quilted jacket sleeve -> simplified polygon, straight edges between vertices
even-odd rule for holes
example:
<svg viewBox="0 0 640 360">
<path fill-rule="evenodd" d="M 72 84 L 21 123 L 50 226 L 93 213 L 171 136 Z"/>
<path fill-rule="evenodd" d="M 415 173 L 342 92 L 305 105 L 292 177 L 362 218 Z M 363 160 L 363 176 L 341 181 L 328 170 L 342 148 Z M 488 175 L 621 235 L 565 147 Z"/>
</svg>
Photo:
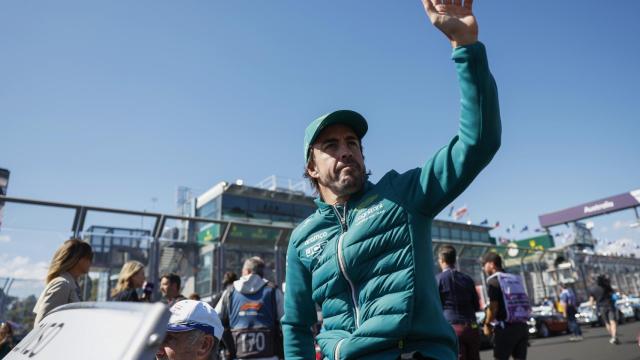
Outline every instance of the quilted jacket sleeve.
<svg viewBox="0 0 640 360">
<path fill-rule="evenodd" d="M 284 339 L 284 355 L 287 360 L 303 360 L 315 358 L 315 350 L 313 336 L 311 328 L 317 321 L 317 316 L 314 302 L 312 298 L 312 292 L 311 275 L 306 267 L 300 262 L 296 249 L 293 237 L 288 245 L 287 258 L 284 316 L 281 321 Z"/>
<path fill-rule="evenodd" d="M 491 160 L 499 148 L 501 141 L 501 127 L 497 88 L 489 69 L 485 48 L 481 42 L 455 48 L 452 57 L 455 63 L 460 86 L 461 102 L 460 123 L 458 133 L 446 146 L 442 148 L 421 168 L 416 168 L 396 177 L 393 181 L 393 185 L 401 195 L 409 207 L 422 214 L 431 217 L 436 215 L 463 191 Z"/>
</svg>

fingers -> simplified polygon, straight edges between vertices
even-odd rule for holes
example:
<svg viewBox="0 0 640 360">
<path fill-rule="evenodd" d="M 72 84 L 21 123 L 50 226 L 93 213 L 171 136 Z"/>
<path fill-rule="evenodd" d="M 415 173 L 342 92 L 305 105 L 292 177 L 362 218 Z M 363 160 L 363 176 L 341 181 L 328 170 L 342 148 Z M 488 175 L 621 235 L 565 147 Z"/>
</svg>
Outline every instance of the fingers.
<svg viewBox="0 0 640 360">
<path fill-rule="evenodd" d="M 426 9 L 430 11 L 435 9 L 435 6 L 440 5 L 447 5 L 462 6 L 467 9 L 470 10 L 472 9 L 473 0 L 423 0 L 423 3 Z"/>
<path fill-rule="evenodd" d="M 433 0 L 436 6 L 437 5 L 448 5 L 463 6 L 468 9 L 471 9 L 472 7 L 473 0 L 468 0 L 464 1 L 464 6 L 463 4 L 463 0 Z"/>
<path fill-rule="evenodd" d="M 462 6 L 463 0 L 434 0 L 435 5 L 451 5 Z"/>
<path fill-rule="evenodd" d="M 435 9 L 434 2 L 437 2 L 437 0 L 422 0 L 423 5 L 426 10 L 429 13 L 437 11 Z"/>
</svg>

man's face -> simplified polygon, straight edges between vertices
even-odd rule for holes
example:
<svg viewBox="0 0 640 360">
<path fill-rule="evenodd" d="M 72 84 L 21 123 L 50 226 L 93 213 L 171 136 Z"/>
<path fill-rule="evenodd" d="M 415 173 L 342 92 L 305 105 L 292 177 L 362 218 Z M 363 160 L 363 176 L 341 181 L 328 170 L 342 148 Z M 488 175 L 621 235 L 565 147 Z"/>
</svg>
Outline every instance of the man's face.
<svg viewBox="0 0 640 360">
<path fill-rule="evenodd" d="M 438 264 L 441 270 L 444 271 L 448 266 L 443 260 L 440 256 L 438 259 Z"/>
<path fill-rule="evenodd" d="M 168 278 L 162 278 L 161 281 L 160 286 L 160 290 L 164 297 L 171 298 L 177 296 L 177 292 L 176 285 L 171 283 Z"/>
<path fill-rule="evenodd" d="M 213 348 L 215 348 L 215 341 L 211 335 L 206 335 L 198 337 L 194 335 L 192 330 L 187 332 L 167 332 L 165 338 L 156 353 L 156 360 L 181 360 L 208 359 Z"/>
<path fill-rule="evenodd" d="M 195 359 L 196 355 L 196 347 L 189 343 L 189 339 L 190 335 L 189 332 L 167 332 L 166 336 L 162 344 L 159 348 L 156 354 L 156 360 L 180 360 Z"/>
<path fill-rule="evenodd" d="M 485 273 L 485 274 L 489 276 L 494 274 L 496 269 L 494 263 L 492 262 L 487 262 L 483 265 L 483 269 Z"/>
<path fill-rule="evenodd" d="M 353 194 L 360 190 L 365 180 L 366 169 L 359 139 L 350 127 L 341 124 L 337 124 L 328 127 L 321 132 L 312 146 L 312 158 L 307 167 L 308 174 L 317 180 L 320 188 L 330 191 L 337 197 Z"/>
</svg>

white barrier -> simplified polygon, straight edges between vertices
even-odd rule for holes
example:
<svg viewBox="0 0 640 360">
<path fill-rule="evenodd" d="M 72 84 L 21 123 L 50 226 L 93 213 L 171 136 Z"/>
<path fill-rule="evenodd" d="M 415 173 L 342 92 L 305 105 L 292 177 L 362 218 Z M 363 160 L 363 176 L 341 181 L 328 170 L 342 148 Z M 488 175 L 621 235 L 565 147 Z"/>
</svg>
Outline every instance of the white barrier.
<svg viewBox="0 0 640 360">
<path fill-rule="evenodd" d="M 87 302 L 64 305 L 54 310 L 43 319 L 4 359 L 9 360 L 34 359 L 36 360 L 59 359 L 73 360 L 78 359 L 110 360 L 145 360 L 152 359 L 165 334 L 170 314 L 165 304 L 147 304 L 104 302 L 98 303 Z"/>
</svg>

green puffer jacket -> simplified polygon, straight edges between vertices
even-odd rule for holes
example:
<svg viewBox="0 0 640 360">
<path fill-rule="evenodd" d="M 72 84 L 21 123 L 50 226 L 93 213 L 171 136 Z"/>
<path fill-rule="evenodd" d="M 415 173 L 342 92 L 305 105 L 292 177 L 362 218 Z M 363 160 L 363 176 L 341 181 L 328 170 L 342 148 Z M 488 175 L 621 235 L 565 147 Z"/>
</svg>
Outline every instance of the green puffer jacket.
<svg viewBox="0 0 640 360">
<path fill-rule="evenodd" d="M 484 45 L 478 43 L 454 49 L 453 54 L 461 89 L 461 120 L 458 134 L 422 167 L 401 174 L 390 170 L 376 185 L 369 182 L 343 206 L 331 206 L 317 199 L 318 210 L 294 230 L 288 246 L 285 303 L 285 314 L 282 320 L 286 359 L 314 359 L 313 335 L 310 329 L 316 321 L 316 303 L 322 307 L 323 328 L 316 340 L 327 359 L 395 359 L 402 353 L 417 351 L 433 359 L 457 359 L 457 337 L 443 316 L 435 280 L 431 236 L 432 219 L 467 187 L 492 158 L 500 146 L 501 129 L 496 85 L 489 71 Z"/>
</svg>

